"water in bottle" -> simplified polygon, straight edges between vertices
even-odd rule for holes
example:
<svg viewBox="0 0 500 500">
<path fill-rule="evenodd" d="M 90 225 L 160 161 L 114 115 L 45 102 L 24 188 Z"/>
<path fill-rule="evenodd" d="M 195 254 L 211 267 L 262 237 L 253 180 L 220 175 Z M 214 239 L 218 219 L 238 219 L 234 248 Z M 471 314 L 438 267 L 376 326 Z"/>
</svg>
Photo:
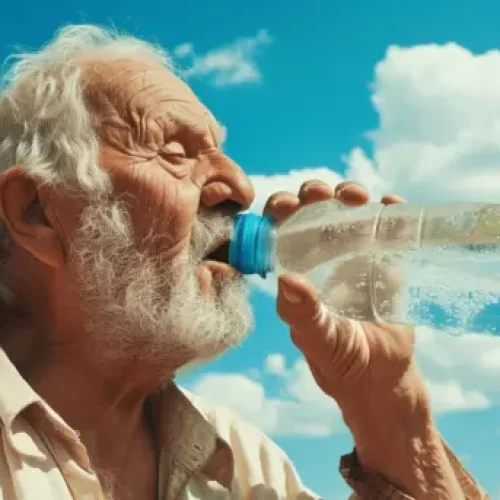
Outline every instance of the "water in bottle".
<svg viewBox="0 0 500 500">
<path fill-rule="evenodd" d="M 427 325 L 457 333 L 468 331 L 500 334 L 500 205 L 464 203 L 420 206 L 408 204 L 383 205 L 375 203 L 349 209 L 334 199 L 305 206 L 282 224 L 274 224 L 270 218 L 244 213 L 236 218 L 230 249 L 230 263 L 244 274 L 259 274 L 264 277 L 270 272 L 303 274 L 317 287 L 324 302 L 338 313 L 356 320 Z"/>
</svg>

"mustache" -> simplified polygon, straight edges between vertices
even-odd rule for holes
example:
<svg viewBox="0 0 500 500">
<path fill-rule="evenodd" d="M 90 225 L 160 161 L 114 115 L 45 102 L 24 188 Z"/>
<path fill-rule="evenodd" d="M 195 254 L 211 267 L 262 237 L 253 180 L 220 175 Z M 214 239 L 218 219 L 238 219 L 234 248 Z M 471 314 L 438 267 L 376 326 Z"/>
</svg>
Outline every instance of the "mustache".
<svg viewBox="0 0 500 500">
<path fill-rule="evenodd" d="M 193 226 L 190 244 L 190 253 L 195 262 L 199 262 L 217 247 L 231 238 L 233 230 L 233 222 L 235 217 L 241 210 L 238 204 L 229 202 L 212 209 L 202 208 L 199 212 L 198 216 Z"/>
</svg>

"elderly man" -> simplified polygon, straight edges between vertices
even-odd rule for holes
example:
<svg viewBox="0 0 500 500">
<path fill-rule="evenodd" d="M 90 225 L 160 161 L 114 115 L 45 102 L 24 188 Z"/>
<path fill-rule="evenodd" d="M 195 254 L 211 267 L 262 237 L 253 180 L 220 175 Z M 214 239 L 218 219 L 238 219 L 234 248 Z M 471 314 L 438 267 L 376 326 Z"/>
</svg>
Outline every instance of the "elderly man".
<svg viewBox="0 0 500 500">
<path fill-rule="evenodd" d="M 173 382 L 176 370 L 193 361 L 210 358 L 239 343 L 251 327 L 242 277 L 224 261 L 222 248 L 230 233 L 232 216 L 252 203 L 254 191 L 244 172 L 221 151 L 221 128 L 191 90 L 172 73 L 163 53 L 145 43 L 88 26 L 66 28 L 41 52 L 19 56 L 8 73 L 0 99 L 0 206 L 2 247 L 0 358 L 0 415 L 1 419 L 0 498 L 9 500 L 110 499 L 315 499 L 319 497 L 305 487 L 285 454 L 264 435 L 229 412 L 179 390 Z M 485 495 L 443 442 L 432 422 L 428 396 L 414 363 L 412 332 L 397 326 L 358 323 L 338 317 L 321 305 L 313 289 L 299 276 L 284 276 L 279 283 L 278 311 L 322 390 L 337 402 L 356 443 L 356 451 L 342 458 L 341 471 L 357 498 L 480 499 Z M 365 189 L 351 182 L 333 189 L 318 181 L 305 183 L 298 194 L 280 193 L 270 198 L 265 211 L 282 221 L 302 205 L 334 197 L 352 206 L 368 202 Z M 401 202 L 396 196 L 386 196 L 383 203 Z"/>
</svg>

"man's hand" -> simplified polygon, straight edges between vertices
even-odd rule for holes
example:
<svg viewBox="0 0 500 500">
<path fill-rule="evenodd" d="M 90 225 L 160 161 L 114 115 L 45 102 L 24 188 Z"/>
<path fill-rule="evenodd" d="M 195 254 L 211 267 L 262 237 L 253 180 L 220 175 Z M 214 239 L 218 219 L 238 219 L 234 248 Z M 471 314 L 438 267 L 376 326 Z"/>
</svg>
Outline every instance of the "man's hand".
<svg viewBox="0 0 500 500">
<path fill-rule="evenodd" d="M 344 305 L 338 299 L 335 309 L 326 307 L 321 301 L 318 293 L 301 275 L 283 275 L 279 281 L 278 314 L 289 325 L 292 340 L 305 356 L 316 382 L 323 391 L 336 400 L 354 437 L 359 461 L 364 469 L 378 472 L 417 498 L 460 498 L 459 490 L 437 432 L 432 423 L 428 398 L 423 381 L 415 366 L 413 358 L 414 335 L 412 327 L 392 324 L 358 322 L 338 315 Z M 367 203 L 369 196 L 367 190 L 357 183 L 345 182 L 333 189 L 320 181 L 310 181 L 302 186 L 297 196 L 290 193 L 277 193 L 269 199 L 263 212 L 281 222 L 305 205 L 334 198 L 346 205 L 356 207 Z M 348 265 L 350 277 L 356 279 L 356 270 L 366 268 L 366 258 L 355 257 L 336 272 L 343 273 Z M 385 204 L 402 203 L 402 199 L 394 195 L 386 195 L 380 201 Z M 329 301 L 335 305 L 336 296 Z"/>
<path fill-rule="evenodd" d="M 290 325 L 292 339 L 305 355 L 317 382 L 324 392 L 333 397 L 345 409 L 373 399 L 374 392 L 379 393 L 389 391 L 399 385 L 411 367 L 413 350 L 413 330 L 399 325 L 373 324 L 353 321 L 336 314 L 345 304 L 337 303 L 334 311 L 328 309 L 320 301 L 318 292 L 300 275 L 285 275 L 280 278 L 279 287 L 278 310 L 281 317 Z M 357 183 L 347 182 L 340 184 L 334 191 L 326 184 L 316 181 L 303 184 L 298 196 L 288 193 L 279 193 L 270 198 L 263 212 L 279 221 L 283 221 L 304 205 L 334 198 L 349 206 L 354 207 L 368 203 L 368 194 L 365 188 Z M 358 268 L 362 273 L 366 257 L 355 257 L 337 270 L 336 274 L 343 273 L 349 267 L 350 280 L 356 280 Z M 404 201 L 395 195 L 387 195 L 380 201 L 385 204 L 398 203 Z M 329 303 L 336 302 L 336 297 L 330 297 Z M 335 276 L 329 280 L 335 282 Z"/>
</svg>

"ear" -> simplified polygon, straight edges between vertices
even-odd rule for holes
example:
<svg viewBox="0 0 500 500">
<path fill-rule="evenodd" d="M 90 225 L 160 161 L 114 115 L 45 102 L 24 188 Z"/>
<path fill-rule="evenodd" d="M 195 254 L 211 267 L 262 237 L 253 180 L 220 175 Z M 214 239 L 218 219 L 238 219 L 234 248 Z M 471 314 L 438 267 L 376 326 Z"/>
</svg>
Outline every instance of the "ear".
<svg viewBox="0 0 500 500">
<path fill-rule="evenodd" d="M 38 189 L 34 180 L 30 177 L 22 166 L 16 166 L 6 170 L 0 174 L 0 217 L 16 244 L 31 254 L 38 260 L 51 267 L 58 267 L 65 262 L 63 248 L 60 236 L 44 215 L 40 201 Z"/>
</svg>

